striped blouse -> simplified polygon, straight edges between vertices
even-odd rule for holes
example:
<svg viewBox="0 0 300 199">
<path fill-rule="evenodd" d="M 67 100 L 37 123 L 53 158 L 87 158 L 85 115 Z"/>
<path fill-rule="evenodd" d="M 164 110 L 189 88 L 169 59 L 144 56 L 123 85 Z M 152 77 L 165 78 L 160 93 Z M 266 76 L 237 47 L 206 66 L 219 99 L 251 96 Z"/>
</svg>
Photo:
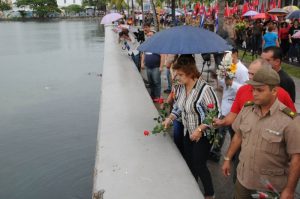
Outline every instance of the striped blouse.
<svg viewBox="0 0 300 199">
<path fill-rule="evenodd" d="M 201 123 L 205 118 L 208 110 L 207 107 L 208 104 L 214 104 L 215 108 L 219 109 L 219 104 L 217 96 L 212 87 L 208 85 L 205 81 L 199 78 L 188 96 L 186 96 L 186 90 L 184 85 L 180 85 L 176 91 L 177 98 L 175 103 L 173 107 L 172 113 L 177 118 L 181 117 L 184 127 L 184 132 L 188 131 L 191 135 L 194 131 Z"/>
</svg>

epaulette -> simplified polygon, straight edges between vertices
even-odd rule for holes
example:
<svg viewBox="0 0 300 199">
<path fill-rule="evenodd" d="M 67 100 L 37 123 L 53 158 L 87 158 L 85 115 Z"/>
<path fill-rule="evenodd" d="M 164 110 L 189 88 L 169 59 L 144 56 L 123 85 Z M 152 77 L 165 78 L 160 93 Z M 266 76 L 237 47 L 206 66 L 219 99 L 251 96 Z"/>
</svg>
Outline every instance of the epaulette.
<svg viewBox="0 0 300 199">
<path fill-rule="evenodd" d="M 254 104 L 254 102 L 252 101 L 247 101 L 244 105 L 244 107 L 253 106 Z"/>
<path fill-rule="evenodd" d="M 297 116 L 297 114 L 289 109 L 290 108 L 285 107 L 287 108 L 285 108 L 281 111 L 293 119 Z"/>
</svg>

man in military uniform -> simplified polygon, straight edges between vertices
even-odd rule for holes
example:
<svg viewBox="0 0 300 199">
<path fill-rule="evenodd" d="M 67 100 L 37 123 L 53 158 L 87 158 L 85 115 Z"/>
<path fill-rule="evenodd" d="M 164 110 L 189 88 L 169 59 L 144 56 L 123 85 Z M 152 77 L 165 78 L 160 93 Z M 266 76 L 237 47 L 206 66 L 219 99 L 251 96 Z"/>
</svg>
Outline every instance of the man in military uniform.
<svg viewBox="0 0 300 199">
<path fill-rule="evenodd" d="M 295 113 L 291 111 L 277 99 L 277 86 L 280 82 L 280 78 L 276 72 L 269 68 L 263 67 L 254 75 L 253 79 L 246 82 L 253 86 L 253 94 L 254 100 L 246 103 L 244 107 L 235 120 L 232 126 L 235 132 L 235 134 L 225 157 L 222 169 L 225 176 L 230 176 L 231 159 L 236 152 L 241 146 L 241 152 L 239 158 L 240 161 L 237 170 L 237 181 L 235 185 L 235 199 L 252 199 L 251 194 L 256 193 L 257 190 L 264 191 L 269 191 L 261 182 L 263 180 L 269 180 L 274 187 L 281 193 L 280 199 L 294 199 L 294 194 L 300 174 L 300 120 Z"/>
</svg>

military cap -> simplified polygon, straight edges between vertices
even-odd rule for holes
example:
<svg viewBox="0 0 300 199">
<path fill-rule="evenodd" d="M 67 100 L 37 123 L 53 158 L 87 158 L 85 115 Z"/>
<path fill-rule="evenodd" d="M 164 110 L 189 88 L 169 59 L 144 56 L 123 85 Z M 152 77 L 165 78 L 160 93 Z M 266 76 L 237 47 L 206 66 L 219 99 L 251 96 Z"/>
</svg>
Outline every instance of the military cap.
<svg viewBox="0 0 300 199">
<path fill-rule="evenodd" d="M 246 81 L 246 83 L 254 86 L 258 86 L 267 85 L 274 86 L 279 85 L 280 81 L 280 78 L 277 72 L 271 68 L 265 67 L 261 67 L 263 68 L 259 69 L 253 77 L 253 79 L 251 80 Z"/>
</svg>

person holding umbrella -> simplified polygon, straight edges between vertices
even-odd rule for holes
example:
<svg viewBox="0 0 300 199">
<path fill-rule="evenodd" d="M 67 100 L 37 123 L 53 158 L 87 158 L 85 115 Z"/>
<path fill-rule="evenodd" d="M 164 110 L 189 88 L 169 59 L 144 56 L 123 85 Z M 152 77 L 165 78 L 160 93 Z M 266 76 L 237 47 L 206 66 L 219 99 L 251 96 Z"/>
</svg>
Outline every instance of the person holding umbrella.
<svg viewBox="0 0 300 199">
<path fill-rule="evenodd" d="M 202 123 L 209 112 L 209 107 L 212 106 L 217 110 L 219 110 L 219 103 L 216 94 L 211 86 L 210 86 L 202 79 L 198 70 L 197 69 L 195 59 L 192 55 L 181 55 L 174 64 L 173 68 L 180 85 L 177 90 L 177 99 L 170 115 L 165 120 L 163 123 L 166 129 L 177 118 L 181 117 L 184 128 L 184 136 L 183 141 L 184 145 L 183 150 L 183 155 L 193 175 L 198 182 L 198 176 L 203 183 L 205 199 L 214 199 L 214 191 L 213 184 L 210 172 L 207 166 L 207 162 L 212 144 L 205 135 L 208 126 Z"/>
</svg>

